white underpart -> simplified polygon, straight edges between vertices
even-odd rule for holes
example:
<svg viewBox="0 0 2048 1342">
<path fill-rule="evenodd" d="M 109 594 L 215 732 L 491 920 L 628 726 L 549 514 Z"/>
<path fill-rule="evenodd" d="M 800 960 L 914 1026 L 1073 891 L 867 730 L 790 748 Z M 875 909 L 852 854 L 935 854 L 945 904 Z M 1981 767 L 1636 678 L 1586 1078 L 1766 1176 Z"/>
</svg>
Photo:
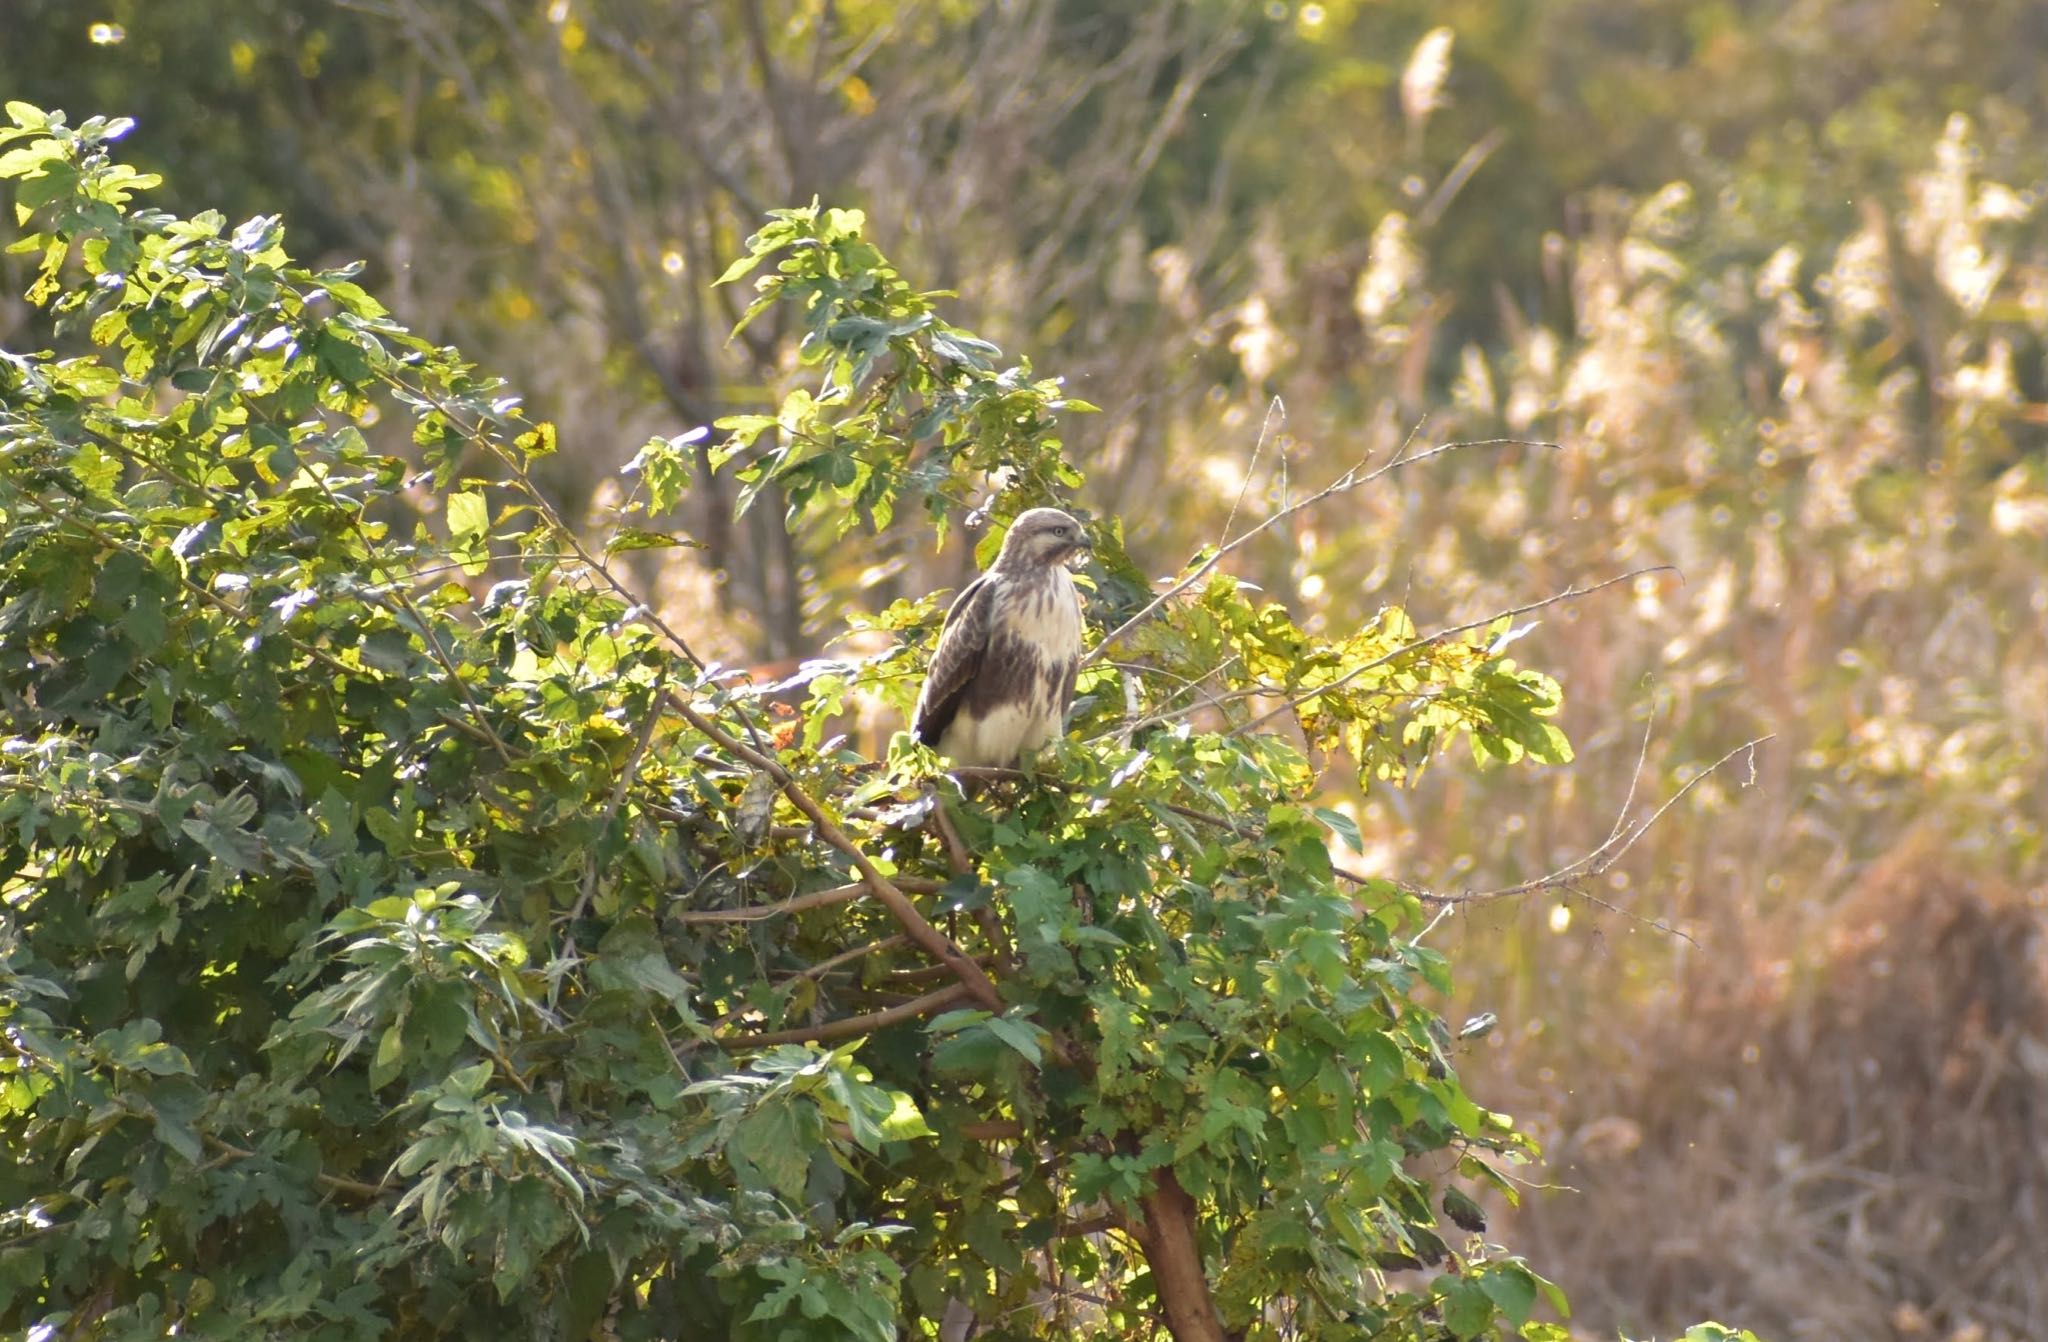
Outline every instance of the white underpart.
<svg viewBox="0 0 2048 1342">
<path fill-rule="evenodd" d="M 1059 736 L 1064 727 L 1065 705 L 1041 684 L 1034 684 L 1028 698 L 1022 703 L 1001 706 L 985 716 L 975 717 L 964 705 L 942 734 L 937 749 L 957 764 L 968 767 L 1012 767 L 1023 753 L 1039 750 Z M 1079 594 L 1065 568 L 1055 570 L 1050 601 L 1000 589 L 991 593 L 992 620 L 988 647 L 995 648 L 1006 633 L 1032 644 L 1049 662 L 1080 656 L 1082 623 Z"/>
<path fill-rule="evenodd" d="M 959 765 L 974 768 L 1007 768 L 1014 765 L 1022 753 L 1039 749 L 1055 737 L 1061 725 L 1059 712 L 1047 712 L 1041 702 L 1028 705 L 1006 705 L 983 717 L 976 717 L 962 710 L 940 736 L 938 751 Z"/>
</svg>

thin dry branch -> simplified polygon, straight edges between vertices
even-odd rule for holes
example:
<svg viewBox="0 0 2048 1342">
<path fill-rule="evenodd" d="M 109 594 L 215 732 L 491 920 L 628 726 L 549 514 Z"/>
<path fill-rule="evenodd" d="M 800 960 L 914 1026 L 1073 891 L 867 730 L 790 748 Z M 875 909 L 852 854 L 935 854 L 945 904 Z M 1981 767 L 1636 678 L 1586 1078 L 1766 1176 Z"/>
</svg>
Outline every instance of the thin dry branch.
<svg viewBox="0 0 2048 1342">
<path fill-rule="evenodd" d="M 853 947 L 839 952 L 796 972 L 780 982 L 791 983 L 807 979 L 817 980 L 834 970 L 874 954 L 907 944 L 908 938 L 900 933 L 871 943 Z"/>
<path fill-rule="evenodd" d="M 1238 493 L 1226 518 L 1219 545 L 1228 543 L 1237 514 L 1256 474 L 1257 468 L 1276 418 L 1284 425 L 1286 418 L 1286 408 L 1281 397 L 1275 394 L 1269 402 L 1255 446 Z"/>
<path fill-rule="evenodd" d="M 1735 747 L 1692 778 L 1645 819 L 1632 826 L 1626 824 L 1626 812 L 1635 794 L 1635 782 L 1631 783 L 1629 797 L 1608 839 L 1580 858 L 1543 876 L 1498 889 L 1444 894 L 1393 878 L 1373 878 L 1333 865 L 1333 875 L 1355 885 L 1390 884 L 1428 904 L 1442 908 L 1502 899 L 1556 889 L 1569 889 L 1590 903 L 1690 941 L 1683 931 L 1654 920 L 1641 918 L 1579 888 L 1578 883 L 1598 877 L 1613 867 L 1636 842 L 1697 785 L 1742 754 L 1776 738 L 1769 733 Z M 1222 816 L 1170 802 L 1161 802 L 1163 809 L 1253 842 L 1263 837 L 1259 829 Z M 1755 768 L 1753 754 L 1750 761 L 1750 782 L 1754 782 Z"/>
<path fill-rule="evenodd" d="M 679 911 L 668 916 L 681 923 L 737 923 L 758 921 L 851 901 L 867 893 L 870 887 L 863 881 L 799 895 L 772 905 L 750 906 L 732 909 L 696 910 Z M 916 878 L 898 877 L 895 882 L 900 889 L 921 893 L 929 893 L 940 888 L 939 882 Z"/>
<path fill-rule="evenodd" d="M 1498 889 L 1449 895 L 1428 894 L 1429 901 L 1445 904 L 1467 904 L 1512 897 L 1550 889 L 1577 888 L 1577 883 L 1603 875 L 1688 793 L 1739 755 L 1750 752 L 1748 785 L 1755 782 L 1754 748 L 1775 739 L 1775 733 L 1754 738 L 1732 749 L 1689 780 L 1645 819 L 1631 827 L 1618 824 L 1607 840 L 1578 859 L 1543 876 Z M 1613 907 L 1582 891 L 1578 891 L 1584 898 Z"/>
<path fill-rule="evenodd" d="M 1366 463 L 1363 459 L 1325 487 L 1279 510 L 1236 539 L 1220 545 L 1216 552 L 1100 641 L 1080 662 L 1082 669 L 1093 664 L 1129 632 L 1159 611 L 1167 602 L 1207 576 L 1224 558 L 1286 519 L 1326 499 L 1373 482 L 1401 467 L 1419 464 L 1464 448 L 1507 445 L 1558 449 L 1558 444 L 1538 440 L 1489 439 L 1446 443 L 1411 457 L 1398 454 L 1381 467 L 1361 475 Z"/>
<path fill-rule="evenodd" d="M 771 1032 L 740 1034 L 717 1038 L 714 1042 L 727 1049 L 753 1049 L 788 1043 L 828 1042 L 862 1036 L 952 1005 L 973 995 L 969 986 L 961 982 L 878 1012 L 824 1022 L 819 1025 Z"/>
<path fill-rule="evenodd" d="M 316 1184 L 334 1191 L 346 1193 L 367 1201 L 376 1199 L 386 1191 L 383 1185 L 373 1185 L 357 1180 L 316 1172 L 313 1177 Z M 225 1156 L 238 1160 L 257 1159 L 260 1153 L 226 1141 L 212 1134 L 202 1134 L 205 1144 Z"/>
</svg>

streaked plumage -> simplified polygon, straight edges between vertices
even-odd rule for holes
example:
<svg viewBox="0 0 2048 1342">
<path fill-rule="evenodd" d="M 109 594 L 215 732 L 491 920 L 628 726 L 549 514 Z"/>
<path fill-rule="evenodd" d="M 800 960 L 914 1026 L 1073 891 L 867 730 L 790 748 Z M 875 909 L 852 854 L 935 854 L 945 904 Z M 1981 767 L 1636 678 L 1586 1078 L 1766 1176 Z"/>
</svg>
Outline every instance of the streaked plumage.
<svg viewBox="0 0 2048 1342">
<path fill-rule="evenodd" d="M 913 718 L 917 738 L 962 766 L 1012 768 L 1024 753 L 1041 748 L 1060 735 L 1072 697 L 1081 648 L 1082 618 L 1080 597 L 1066 564 L 1089 546 L 1079 522 L 1060 510 L 1038 507 L 1016 518 L 992 567 L 959 594 L 950 610 Z"/>
</svg>

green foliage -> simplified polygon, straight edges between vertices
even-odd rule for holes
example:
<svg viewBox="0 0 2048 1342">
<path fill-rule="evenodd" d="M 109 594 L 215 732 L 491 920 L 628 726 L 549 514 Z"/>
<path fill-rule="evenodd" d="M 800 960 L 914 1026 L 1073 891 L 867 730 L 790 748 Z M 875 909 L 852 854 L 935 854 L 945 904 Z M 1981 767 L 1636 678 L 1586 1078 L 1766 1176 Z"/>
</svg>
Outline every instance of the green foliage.
<svg viewBox="0 0 2048 1342">
<path fill-rule="evenodd" d="M 1082 483 L 1051 431 L 1059 412 L 1095 408 L 1062 395 L 1057 380 L 1034 380 L 1027 363 L 996 371 L 997 347 L 937 318 L 932 300 L 946 295 L 912 290 L 865 237 L 862 211 L 814 205 L 775 212 L 718 282 L 735 282 L 778 257 L 775 271 L 756 280 L 757 295 L 740 318 L 739 331 L 778 302 L 801 313 L 800 362 L 825 370 L 817 391 L 799 388 L 785 396 L 778 415 L 738 415 L 717 422 L 730 436 L 711 454 L 714 465 L 743 458 L 738 506 L 743 512 L 771 480 L 788 500 L 791 524 L 829 507 L 839 536 L 861 523 L 887 528 L 901 503 L 923 506 L 943 542 L 951 511 L 962 502 L 949 491 L 961 475 L 1003 474 L 1000 490 L 977 514 L 1004 520 Z"/>
<path fill-rule="evenodd" d="M 801 724 L 783 724 L 654 622 L 531 482 L 555 435 L 454 353 L 409 335 L 348 277 L 292 264 L 278 223 L 127 208 L 144 181 L 109 156 L 120 123 L 66 124 L 17 105 L 6 160 L 61 350 L 0 358 L 0 697 L 8 723 L 0 798 L 0 1207 L 0 1324 L 116 1337 L 233 1335 L 894 1338 L 964 1304 L 997 1336 L 1132 1336 L 1172 1307 L 1152 1259 L 1161 1187 L 1179 1187 L 1216 1310 L 1245 1338 L 1555 1337 L 1531 1313 L 1558 1291 L 1488 1239 L 1472 1187 L 1512 1200 L 1528 1142 L 1464 1091 L 1429 997 L 1450 987 L 1412 892 L 1337 874 L 1329 845 L 1360 838 L 1343 813 L 1314 807 L 1321 765 L 1244 705 L 1293 698 L 1313 756 L 1345 748 L 1377 783 L 1405 777 L 1462 731 L 1491 758 L 1566 759 L 1554 682 L 1500 658 L 1508 633 L 1426 640 L 1394 609 L 1349 640 L 1315 638 L 1223 581 L 1165 609 L 1130 661 L 1091 670 L 1085 744 L 1063 744 L 1043 784 L 964 799 L 903 739 L 880 766 L 837 746 L 828 725 L 856 688 L 903 700 L 932 606 L 885 614 L 902 644 L 877 662 L 811 667 Z M 840 210 L 780 212 L 741 265 L 782 257 L 760 299 L 798 304 L 823 381 L 766 422 L 733 421 L 719 453 L 829 527 L 986 486 L 997 518 L 1077 481 L 1054 438 L 1057 385 L 988 365 L 989 347 L 934 318 Z M 687 443 L 656 439 L 636 460 L 649 513 L 674 501 Z M 362 423 L 409 414 L 431 486 L 366 444 Z M 1189 685 L 1214 678 L 1225 718 L 1198 730 L 1181 711 Z M 927 932 L 974 959 L 988 979 L 933 960 Z M 940 806 L 976 860 L 959 871 L 941 840 Z M 627 529 L 609 550 L 661 543 Z"/>
<path fill-rule="evenodd" d="M 715 777 L 648 766 L 633 806 L 613 802 L 622 766 L 675 658 L 622 619 L 627 603 L 549 556 L 573 547 L 523 480 L 545 430 L 521 425 L 503 387 L 400 329 L 343 273 L 292 266 L 276 223 L 123 211 L 118 194 L 136 183 L 106 152 L 119 123 L 68 127 L 16 106 L 6 171 L 26 180 L 37 229 L 15 245 L 48 256 L 40 289 L 73 356 L 8 354 L 0 365 L 0 622 L 8 648 L 0 945 L 8 1227 L 0 1318 L 120 1336 L 260 1330 L 363 1336 L 553 1330 L 580 1337 L 609 1315 L 622 1336 L 655 1335 L 682 1304 L 734 1329 L 793 1276 L 862 1299 L 895 1273 L 874 1232 L 816 1233 L 759 1162 L 723 1156 L 759 1134 L 698 1099 L 669 1042 L 702 1037 L 696 996 L 652 916 L 689 864 L 689 831 L 648 811 L 722 802 Z M 466 448 L 490 451 L 513 483 L 467 478 L 445 495 L 446 534 L 403 522 L 407 464 L 369 452 L 356 424 L 375 410 L 411 410 L 430 466 L 449 485 Z M 903 1101 L 835 1062 L 835 1105 L 892 1116 Z M 483 591 L 450 580 L 496 563 L 517 573 Z"/>
</svg>

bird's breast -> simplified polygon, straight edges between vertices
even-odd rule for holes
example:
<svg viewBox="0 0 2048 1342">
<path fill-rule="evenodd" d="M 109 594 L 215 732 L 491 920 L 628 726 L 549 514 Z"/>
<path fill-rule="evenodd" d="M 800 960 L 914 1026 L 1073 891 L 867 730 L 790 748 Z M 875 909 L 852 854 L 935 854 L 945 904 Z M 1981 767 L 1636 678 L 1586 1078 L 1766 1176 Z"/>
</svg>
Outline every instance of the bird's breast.
<svg viewBox="0 0 2048 1342">
<path fill-rule="evenodd" d="M 1040 581 L 1005 586 L 994 613 L 999 631 L 1025 642 L 1047 658 L 1078 657 L 1081 647 L 1082 617 L 1078 591 L 1065 569 L 1053 569 Z"/>
</svg>

